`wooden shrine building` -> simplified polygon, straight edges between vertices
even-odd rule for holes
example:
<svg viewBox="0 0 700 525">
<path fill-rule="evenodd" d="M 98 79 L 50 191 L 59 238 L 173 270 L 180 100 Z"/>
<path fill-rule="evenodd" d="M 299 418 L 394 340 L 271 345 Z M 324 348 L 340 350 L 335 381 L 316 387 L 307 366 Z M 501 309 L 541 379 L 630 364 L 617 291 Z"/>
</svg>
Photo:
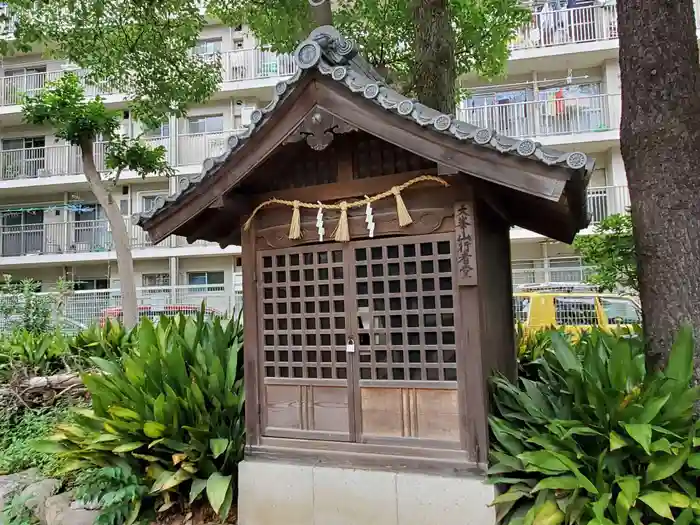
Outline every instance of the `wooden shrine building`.
<svg viewBox="0 0 700 525">
<path fill-rule="evenodd" d="M 332 490 L 333 482 L 317 482 L 330 471 L 342 478 L 345 471 L 416 473 L 448 479 L 479 478 L 488 459 L 487 378 L 495 370 L 512 376 L 515 372 L 509 230 L 514 224 L 567 243 L 587 224 L 586 189 L 594 164 L 585 154 L 554 152 L 529 139 L 511 140 L 436 111 L 396 92 L 360 57 L 352 43 L 329 26 L 316 29 L 294 52 L 300 72 L 276 86 L 270 105 L 255 111 L 245 133 L 230 138 L 224 155 L 206 160 L 200 175 L 179 179 L 179 192 L 164 199 L 137 220 L 155 243 L 172 234 L 243 247 L 247 450 L 241 473 L 241 525 L 276 525 L 275 511 L 289 523 L 342 523 L 370 524 L 354 502 L 343 519 L 318 519 L 318 506 L 334 498 L 316 492 Z M 415 509 L 401 519 L 402 506 L 397 504 L 399 517 L 382 522 L 418 523 L 418 518 L 450 525 L 452 519 Z M 305 467 L 332 469 L 314 474 L 312 510 L 302 510 Z M 333 513 L 354 498 L 345 485 Z M 295 465 L 293 480 L 286 481 L 283 465 Z M 374 486 L 370 479 L 357 484 L 358 492 Z M 482 495 L 478 515 L 488 517 Z M 434 498 L 445 498 L 449 489 L 438 489 Z M 377 499 L 382 489 L 374 487 L 368 497 Z M 450 508 L 450 501 L 434 508 Z"/>
</svg>

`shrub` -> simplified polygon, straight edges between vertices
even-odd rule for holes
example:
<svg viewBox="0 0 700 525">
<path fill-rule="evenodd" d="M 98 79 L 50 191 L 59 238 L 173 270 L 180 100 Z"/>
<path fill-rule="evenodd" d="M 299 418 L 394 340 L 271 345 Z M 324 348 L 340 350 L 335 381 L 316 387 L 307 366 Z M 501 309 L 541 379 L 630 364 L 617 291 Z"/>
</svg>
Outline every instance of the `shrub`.
<svg viewBox="0 0 700 525">
<path fill-rule="evenodd" d="M 75 355 L 81 363 L 91 363 L 90 358 L 97 357 L 111 359 L 117 359 L 131 350 L 137 339 L 137 330 L 128 330 L 117 320 L 107 319 L 102 326 L 95 324 L 77 334 L 69 343 L 71 354 Z"/>
<path fill-rule="evenodd" d="M 690 329 L 684 329 L 679 335 L 663 373 L 646 371 L 643 345 L 640 338 L 607 334 L 597 331 L 585 335 L 576 343 L 567 342 L 560 334 L 552 334 L 550 347 L 532 365 L 537 370 L 536 379 L 521 378 L 516 386 L 500 376 L 493 379 L 493 414 L 489 420 L 492 437 L 490 482 L 508 487 L 494 502 L 499 522 L 514 524 L 570 524 L 615 525 L 651 523 L 692 524 L 694 511 L 700 511 L 696 490 L 700 468 L 700 441 L 696 436 L 693 408 L 699 397 L 699 388 L 689 388 L 692 371 L 693 341 Z"/>
<path fill-rule="evenodd" d="M 71 358 L 67 341 L 58 331 L 52 332 L 35 333 L 24 329 L 17 329 L 0 338 L 0 380 L 7 379 L 17 375 L 32 376 L 50 375 L 70 368 L 69 362 Z"/>
<path fill-rule="evenodd" d="M 244 393 L 240 359 L 242 355 L 242 327 L 237 321 L 205 320 L 203 309 L 197 318 L 180 316 L 172 318 L 162 317 L 156 327 L 147 319 L 142 319 L 138 329 L 136 347 L 121 359 L 91 358 L 101 371 L 83 375 L 83 380 L 92 397 L 93 409 L 77 411 L 75 425 L 60 425 L 52 439 L 35 444 L 39 450 L 53 451 L 71 462 L 68 468 L 119 466 L 143 474 L 149 483 L 151 493 L 160 496 L 159 510 L 165 510 L 175 503 L 173 496 L 187 494 L 190 503 L 205 493 L 212 508 L 223 517 L 228 514 L 236 489 L 237 464 L 241 460 L 245 441 L 243 415 Z"/>
<path fill-rule="evenodd" d="M 149 518 L 138 521 L 142 500 L 148 495 L 148 487 L 143 484 L 141 478 L 125 467 L 107 467 L 99 469 L 86 469 L 79 474 L 75 482 L 76 487 L 75 496 L 82 504 L 101 508 L 94 525 L 117 525 L 126 524 L 131 525 L 138 522 L 146 524 L 151 522 Z"/>
</svg>

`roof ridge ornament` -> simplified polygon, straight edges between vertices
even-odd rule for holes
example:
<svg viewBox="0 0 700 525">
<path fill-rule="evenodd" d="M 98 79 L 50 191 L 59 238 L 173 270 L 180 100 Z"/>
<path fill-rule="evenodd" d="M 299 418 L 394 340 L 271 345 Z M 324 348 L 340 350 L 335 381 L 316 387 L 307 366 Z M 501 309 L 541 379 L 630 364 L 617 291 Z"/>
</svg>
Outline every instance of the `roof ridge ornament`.
<svg viewBox="0 0 700 525">
<path fill-rule="evenodd" d="M 311 32 L 306 40 L 302 41 L 294 52 L 294 56 L 298 64 L 301 69 L 309 69 L 315 67 L 325 54 L 329 62 L 335 65 L 343 65 L 348 64 L 357 54 L 357 49 L 355 44 L 352 39 L 345 38 L 337 29 L 329 25 L 318 27 Z"/>
</svg>

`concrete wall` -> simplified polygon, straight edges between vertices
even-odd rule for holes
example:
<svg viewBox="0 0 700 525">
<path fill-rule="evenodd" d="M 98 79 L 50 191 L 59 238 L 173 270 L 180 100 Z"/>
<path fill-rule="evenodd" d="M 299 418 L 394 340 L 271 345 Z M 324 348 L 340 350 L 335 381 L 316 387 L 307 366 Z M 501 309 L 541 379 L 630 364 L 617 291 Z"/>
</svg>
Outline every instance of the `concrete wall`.
<svg viewBox="0 0 700 525">
<path fill-rule="evenodd" d="M 239 488 L 238 517 L 240 525 L 491 525 L 495 524 L 495 512 L 488 505 L 494 497 L 494 487 L 484 484 L 481 477 L 448 477 L 400 472 L 375 471 L 287 464 L 280 461 L 272 462 L 247 460 L 241 463 L 239 470 Z"/>
</svg>

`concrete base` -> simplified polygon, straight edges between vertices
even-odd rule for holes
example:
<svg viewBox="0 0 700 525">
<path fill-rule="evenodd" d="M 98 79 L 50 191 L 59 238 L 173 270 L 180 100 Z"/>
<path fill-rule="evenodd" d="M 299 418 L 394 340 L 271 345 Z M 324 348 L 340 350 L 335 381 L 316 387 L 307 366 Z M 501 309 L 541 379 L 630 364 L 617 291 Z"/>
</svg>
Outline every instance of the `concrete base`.
<svg viewBox="0 0 700 525">
<path fill-rule="evenodd" d="M 238 517 L 240 525 L 424 525 L 432 524 L 449 525 L 492 525 L 496 522 L 494 510 L 487 506 L 494 498 L 494 488 L 476 477 L 459 478 L 401 472 L 390 472 L 298 465 L 275 461 L 245 460 L 239 466 L 239 488 Z"/>
</svg>

